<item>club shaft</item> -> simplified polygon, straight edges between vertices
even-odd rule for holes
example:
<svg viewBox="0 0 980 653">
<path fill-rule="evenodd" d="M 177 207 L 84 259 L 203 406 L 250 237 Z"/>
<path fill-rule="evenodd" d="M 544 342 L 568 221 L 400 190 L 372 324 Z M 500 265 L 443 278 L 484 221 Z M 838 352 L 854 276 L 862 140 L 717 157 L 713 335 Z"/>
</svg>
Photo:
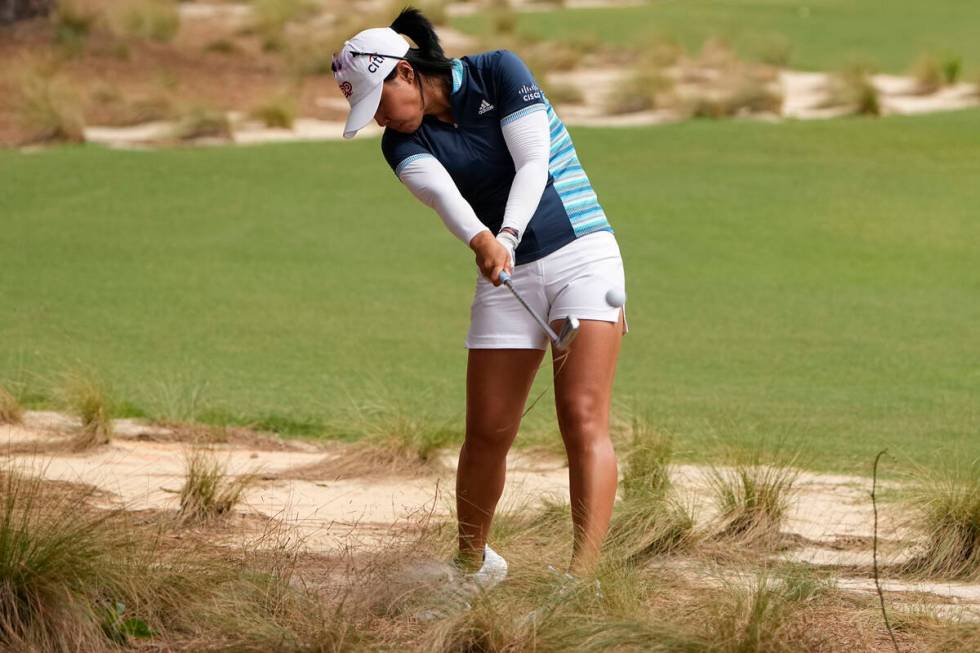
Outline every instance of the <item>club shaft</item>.
<svg viewBox="0 0 980 653">
<path fill-rule="evenodd" d="M 512 285 L 510 280 L 508 279 L 503 282 L 522 305 L 548 335 L 552 342 L 552 343 L 558 344 L 558 336 L 554 331 L 525 301 Z"/>
</svg>

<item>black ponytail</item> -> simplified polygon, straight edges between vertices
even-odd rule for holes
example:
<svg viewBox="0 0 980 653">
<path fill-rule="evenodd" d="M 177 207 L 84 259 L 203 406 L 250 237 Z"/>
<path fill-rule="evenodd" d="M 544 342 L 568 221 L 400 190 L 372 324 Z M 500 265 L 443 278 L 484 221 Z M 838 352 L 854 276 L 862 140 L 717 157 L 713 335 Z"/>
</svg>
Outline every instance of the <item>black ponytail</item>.
<svg viewBox="0 0 980 653">
<path fill-rule="evenodd" d="M 451 87 L 451 81 L 452 60 L 446 57 L 432 23 L 416 8 L 409 6 L 402 10 L 390 26 L 394 31 L 408 37 L 418 46 L 410 49 L 404 56 L 419 74 L 440 78 L 447 87 Z M 396 71 L 394 69 L 388 79 L 392 79 Z"/>
</svg>

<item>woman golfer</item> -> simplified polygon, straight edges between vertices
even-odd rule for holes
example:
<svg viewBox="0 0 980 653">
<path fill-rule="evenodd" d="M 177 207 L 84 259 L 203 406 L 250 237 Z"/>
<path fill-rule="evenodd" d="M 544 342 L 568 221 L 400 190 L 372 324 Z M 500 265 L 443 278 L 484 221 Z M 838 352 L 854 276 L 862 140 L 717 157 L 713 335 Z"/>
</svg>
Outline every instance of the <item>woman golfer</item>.
<svg viewBox="0 0 980 653">
<path fill-rule="evenodd" d="M 373 119 L 384 129 L 381 151 L 399 179 L 418 199 L 436 211 L 450 231 L 473 250 L 479 270 L 466 343 L 468 351 L 465 441 L 460 452 L 456 486 L 459 542 L 458 563 L 486 587 L 506 576 L 507 563 L 485 544 L 490 524 L 505 483 L 505 458 L 516 435 L 528 393 L 547 346 L 548 336 L 499 280 L 505 269 L 521 294 L 557 331 L 568 315 L 580 319 L 580 332 L 566 355 L 553 351 L 554 382 L 557 417 L 568 458 L 574 539 L 569 571 L 584 574 L 593 569 L 611 516 L 617 484 L 617 465 L 607 426 L 620 339 L 627 330 L 623 310 L 606 302 L 607 291 L 622 296 L 625 286 L 623 265 L 617 242 L 563 124 L 523 61 L 511 51 L 501 50 L 447 59 L 430 22 L 416 9 L 408 8 L 388 27 L 364 30 L 349 40 L 333 59 L 333 74 L 351 106 L 343 136 L 350 139 Z"/>
</svg>

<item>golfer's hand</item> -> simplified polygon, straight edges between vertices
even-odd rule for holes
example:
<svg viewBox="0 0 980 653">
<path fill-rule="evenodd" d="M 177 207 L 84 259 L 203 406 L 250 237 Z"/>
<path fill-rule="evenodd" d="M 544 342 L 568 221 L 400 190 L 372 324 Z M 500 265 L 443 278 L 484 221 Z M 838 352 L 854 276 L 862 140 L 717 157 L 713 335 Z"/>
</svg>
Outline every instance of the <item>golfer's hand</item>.
<svg viewBox="0 0 980 653">
<path fill-rule="evenodd" d="M 496 286 L 500 286 L 499 274 L 501 270 L 505 270 L 509 273 L 513 273 L 513 252 L 506 247 L 492 235 L 490 231 L 484 231 L 473 238 L 470 243 L 470 247 L 474 250 L 476 263 L 481 273 Z"/>
</svg>

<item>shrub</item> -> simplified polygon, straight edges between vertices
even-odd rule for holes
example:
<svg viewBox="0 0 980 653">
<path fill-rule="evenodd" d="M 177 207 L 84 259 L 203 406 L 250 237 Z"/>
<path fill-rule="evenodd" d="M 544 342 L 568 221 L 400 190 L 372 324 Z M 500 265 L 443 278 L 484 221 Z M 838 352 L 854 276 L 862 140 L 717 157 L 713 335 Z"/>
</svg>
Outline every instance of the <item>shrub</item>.
<svg viewBox="0 0 980 653">
<path fill-rule="evenodd" d="M 956 56 L 947 56 L 942 63 L 943 75 L 944 83 L 948 85 L 954 85 L 959 81 L 962 71 L 962 61 L 960 57 Z"/>
<path fill-rule="evenodd" d="M 84 123 L 81 99 L 73 87 L 53 73 L 34 66 L 28 66 L 25 72 L 21 74 L 15 89 L 15 105 L 19 122 L 28 135 L 27 142 L 84 142 Z"/>
<path fill-rule="evenodd" d="M 59 44 L 74 48 L 79 47 L 95 26 L 100 14 L 100 7 L 97 3 L 90 0 L 58 0 L 51 18 L 54 24 L 55 41 Z"/>
</svg>

